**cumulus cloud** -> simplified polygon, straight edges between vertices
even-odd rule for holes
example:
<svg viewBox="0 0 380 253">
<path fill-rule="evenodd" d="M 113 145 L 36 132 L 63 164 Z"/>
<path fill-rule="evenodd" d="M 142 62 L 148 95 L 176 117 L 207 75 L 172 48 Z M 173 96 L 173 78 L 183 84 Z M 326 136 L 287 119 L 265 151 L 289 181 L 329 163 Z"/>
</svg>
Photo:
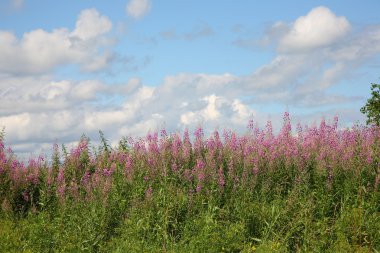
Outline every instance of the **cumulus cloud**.
<svg viewBox="0 0 380 253">
<path fill-rule="evenodd" d="M 294 22 L 286 23 L 282 21 L 278 21 L 266 28 L 263 37 L 259 39 L 255 38 L 239 38 L 232 42 L 237 46 L 249 49 L 256 49 L 270 45 L 274 45 L 279 53 L 309 53 L 324 47 L 331 47 L 345 40 L 352 30 L 352 27 L 349 21 L 343 16 L 338 16 L 328 8 L 323 6 L 320 6 L 312 9 L 309 13 L 296 19 Z"/>
<path fill-rule="evenodd" d="M 310 50 L 332 44 L 346 35 L 350 31 L 351 25 L 345 17 L 338 17 L 328 8 L 322 6 L 313 9 L 305 16 L 299 17 L 290 27 L 289 32 L 279 41 L 279 51 L 297 51 Z M 279 28 L 275 26 L 274 28 Z"/>
<path fill-rule="evenodd" d="M 111 30 L 112 26 L 111 21 L 107 17 L 103 16 L 98 12 L 94 9 L 87 9 L 82 11 L 77 20 L 75 30 L 71 34 L 72 36 L 77 37 L 82 40 L 89 40 L 97 37 Z"/>
<path fill-rule="evenodd" d="M 195 112 L 191 111 L 188 111 L 184 113 L 180 116 L 180 122 L 185 125 L 190 125 L 194 122 L 214 121 L 220 119 L 221 113 L 220 109 L 224 103 L 228 102 L 222 100 L 226 100 L 222 97 L 219 97 L 213 94 L 212 95 L 203 97 L 203 98 L 198 100 L 204 103 L 204 107 L 200 110 Z"/>
<path fill-rule="evenodd" d="M 56 29 L 50 32 L 40 29 L 34 30 L 23 34 L 22 38 L 18 39 L 14 33 L 6 31 L 0 31 L 0 73 L 17 74 L 38 74 L 45 73 L 60 65 L 67 64 L 78 64 L 83 70 L 90 71 L 95 71 L 104 68 L 111 59 L 111 54 L 106 50 L 100 54 L 100 48 L 104 48 L 112 42 L 103 36 L 112 29 L 112 23 L 108 18 L 99 14 L 97 10 L 93 9 L 88 9 L 81 12 L 77 21 L 75 30 L 71 32 L 66 28 Z"/>
<path fill-rule="evenodd" d="M 151 126 L 152 128 L 157 127 L 157 124 L 164 124 L 171 130 L 182 129 L 186 126 L 193 127 L 200 124 L 211 130 L 217 126 L 234 127 L 240 127 L 244 126 L 248 120 L 249 116 L 254 114 L 254 110 L 247 105 L 242 104 L 236 97 L 237 94 L 235 85 L 239 78 L 227 73 L 219 75 L 195 74 L 186 74 L 182 73 L 174 76 L 168 76 L 161 85 L 155 88 L 145 89 L 141 89 L 135 96 L 139 100 L 130 99 L 125 102 L 124 107 L 134 113 L 134 118 L 131 122 L 143 122 L 149 119 L 156 117 L 156 126 Z M 229 122 L 231 118 L 235 118 L 233 122 Z"/>
<path fill-rule="evenodd" d="M 142 17 L 149 12 L 150 8 L 151 8 L 151 4 L 150 0 L 131 0 L 127 3 L 126 7 L 126 11 L 127 15 L 132 16 L 130 17 L 135 18 L 137 19 Z"/>
</svg>

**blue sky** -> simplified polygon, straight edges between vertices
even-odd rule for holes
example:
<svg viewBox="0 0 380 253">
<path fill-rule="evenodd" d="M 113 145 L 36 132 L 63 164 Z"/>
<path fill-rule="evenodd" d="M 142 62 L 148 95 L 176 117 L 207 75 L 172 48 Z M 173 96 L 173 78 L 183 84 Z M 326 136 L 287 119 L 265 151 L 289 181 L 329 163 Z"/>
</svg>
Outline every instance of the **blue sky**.
<svg viewBox="0 0 380 253">
<path fill-rule="evenodd" d="M 173 132 L 202 125 L 207 131 L 228 128 L 244 131 L 249 119 L 253 118 L 260 127 L 268 120 L 272 120 L 276 129 L 281 126 L 282 113 L 289 109 L 294 123 L 313 124 L 323 118 L 331 119 L 338 114 L 342 128 L 366 120 L 358 111 L 370 95 L 370 83 L 380 81 L 380 34 L 379 1 L 288 1 L 281 3 L 277 1 L 174 1 L 160 0 L 89 1 L 3 0 L 0 5 L 0 125 L 5 126 L 7 142 L 19 153 L 37 153 L 51 148 L 53 142 L 75 143 L 84 132 L 93 139 L 97 139 L 97 131 L 102 130 L 114 145 L 123 136 L 139 136 L 163 127 Z"/>
</svg>

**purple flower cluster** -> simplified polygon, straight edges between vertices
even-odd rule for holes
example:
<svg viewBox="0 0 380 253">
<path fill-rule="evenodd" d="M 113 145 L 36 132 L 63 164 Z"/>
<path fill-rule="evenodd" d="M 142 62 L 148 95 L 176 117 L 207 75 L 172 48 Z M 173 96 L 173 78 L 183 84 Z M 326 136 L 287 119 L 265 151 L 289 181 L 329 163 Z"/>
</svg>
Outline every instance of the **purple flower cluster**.
<svg viewBox="0 0 380 253">
<path fill-rule="evenodd" d="M 129 139 L 130 149 L 124 150 L 113 150 L 108 154 L 103 153 L 95 155 L 90 152 L 88 140 L 83 138 L 61 163 L 59 159 L 52 166 L 41 156 L 36 159 L 32 159 L 26 164 L 19 161 L 10 149 L 5 149 L 4 143 L 0 140 L 0 184 L 7 187 L 8 191 L 0 191 L 0 202 L 7 207 L 11 197 L 19 193 L 25 202 L 32 201 L 32 190 L 43 186 L 49 189 L 48 193 L 56 196 L 62 204 L 69 199 L 84 201 L 99 197 L 106 199 L 113 188 L 113 182 L 117 178 L 126 184 L 143 184 L 145 198 L 152 198 L 157 185 L 170 182 L 178 187 L 186 187 L 191 194 L 206 194 L 211 190 L 217 190 L 222 194 L 226 188 L 232 189 L 255 185 L 258 177 L 283 170 L 295 171 L 295 182 L 300 185 L 310 166 L 315 169 L 315 173 L 325 178 L 327 189 L 333 185 L 336 171 L 346 171 L 356 173 L 366 169 L 372 171 L 370 184 L 373 189 L 377 189 L 380 181 L 380 128 L 375 126 L 367 127 L 355 127 L 348 129 L 339 129 L 337 116 L 330 125 L 323 119 L 318 126 L 307 126 L 297 125 L 294 133 L 292 129 L 290 115 L 286 111 L 283 126 L 277 135 L 273 134 L 272 123 L 268 121 L 264 130 L 257 128 L 251 120 L 248 125 L 248 132 L 241 136 L 230 130 L 224 130 L 222 138 L 217 130 L 209 138 L 205 138 L 203 129 L 199 127 L 194 133 L 194 141 L 192 142 L 187 129 L 182 135 L 178 133 L 169 134 L 164 130 L 154 133 L 150 133 L 143 139 Z M 59 156 L 58 148 L 55 144 L 54 153 Z"/>
</svg>

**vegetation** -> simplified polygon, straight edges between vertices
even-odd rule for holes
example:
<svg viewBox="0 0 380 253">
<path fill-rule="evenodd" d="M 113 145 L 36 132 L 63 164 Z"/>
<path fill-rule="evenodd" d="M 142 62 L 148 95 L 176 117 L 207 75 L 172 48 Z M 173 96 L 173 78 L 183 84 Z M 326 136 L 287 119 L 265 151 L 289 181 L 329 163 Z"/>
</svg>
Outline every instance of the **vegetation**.
<svg viewBox="0 0 380 253">
<path fill-rule="evenodd" d="M 142 139 L 122 138 L 118 149 L 111 149 L 101 132 L 102 146 L 98 149 L 92 149 L 88 138 L 83 135 L 77 147 L 68 152 L 64 146 L 62 152 L 54 144 L 52 162 L 48 162 L 42 156 L 25 163 L 18 160 L 11 149 L 4 147 L 2 134 L 0 145 L 0 252 L 380 252 L 380 196 L 379 192 L 380 170 L 380 128 L 374 125 L 366 127 L 357 126 L 342 131 L 337 128 L 337 119 L 331 124 L 322 121 L 318 127 L 302 127 L 298 125 L 296 131 L 292 131 L 289 116 L 286 112 L 283 127 L 279 134 L 274 135 L 269 121 L 265 130 L 256 129 L 251 123 L 247 134 L 240 136 L 230 131 L 224 131 L 222 136 L 216 131 L 206 139 L 201 128 L 196 130 L 192 139 L 186 130 L 183 134 L 151 133 Z"/>
<path fill-rule="evenodd" d="M 367 101 L 366 105 L 362 107 L 360 111 L 367 116 L 367 124 L 374 124 L 378 126 L 380 126 L 380 84 L 372 83 L 371 88 L 371 93 L 372 97 Z"/>
</svg>

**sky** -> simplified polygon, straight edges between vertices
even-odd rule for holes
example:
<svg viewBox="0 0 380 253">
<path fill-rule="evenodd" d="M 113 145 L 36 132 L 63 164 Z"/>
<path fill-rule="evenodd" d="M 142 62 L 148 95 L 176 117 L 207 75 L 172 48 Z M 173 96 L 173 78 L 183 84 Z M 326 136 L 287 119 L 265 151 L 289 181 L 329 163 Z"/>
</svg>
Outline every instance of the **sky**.
<svg viewBox="0 0 380 253">
<path fill-rule="evenodd" d="M 215 130 L 231 129 L 240 132 L 245 132 L 248 121 L 253 119 L 257 126 L 263 127 L 269 119 L 277 130 L 281 127 L 283 113 L 289 110 L 293 124 L 316 125 L 322 118 L 329 122 L 337 115 L 342 128 L 365 123 L 365 117 L 359 111 L 369 97 L 371 83 L 378 83 L 380 75 L 380 0 L 293 1 L 259 1 L 237 0 L 231 1 L 117 0 L 72 0 L 62 1 L 40 0 L 0 0 L 0 126 L 5 127 L 5 140 L 18 155 L 36 155 L 51 150 L 54 143 L 74 145 L 84 133 L 96 142 L 101 129 L 112 145 L 116 145 L 121 137 L 137 137 L 164 128 L 169 132 L 182 132 L 186 127 L 191 131 L 201 125 L 207 134 Z"/>
</svg>

